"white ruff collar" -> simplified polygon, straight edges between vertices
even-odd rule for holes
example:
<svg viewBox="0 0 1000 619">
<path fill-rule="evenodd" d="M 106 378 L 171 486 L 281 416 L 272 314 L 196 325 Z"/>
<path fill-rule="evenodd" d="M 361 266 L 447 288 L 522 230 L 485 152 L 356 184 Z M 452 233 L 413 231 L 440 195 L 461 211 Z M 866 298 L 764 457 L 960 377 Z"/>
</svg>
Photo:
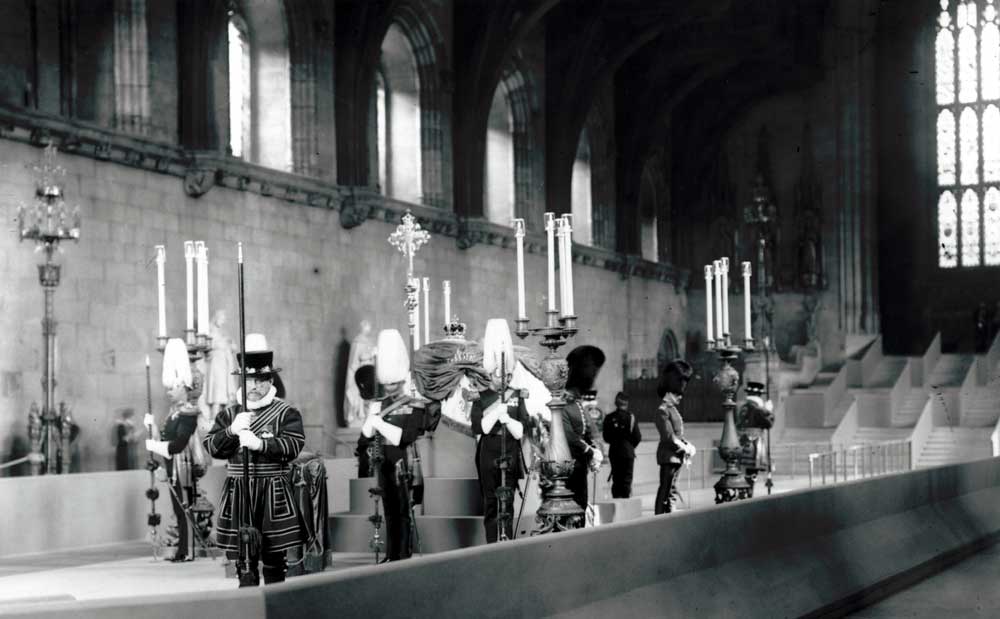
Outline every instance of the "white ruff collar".
<svg viewBox="0 0 1000 619">
<path fill-rule="evenodd" d="M 253 401 L 247 400 L 246 405 L 247 409 L 254 410 L 265 408 L 272 403 L 276 396 L 276 388 L 273 384 L 266 395 L 257 401 Z M 237 389 L 237 401 L 242 402 L 243 398 L 242 393 L 242 389 Z"/>
</svg>

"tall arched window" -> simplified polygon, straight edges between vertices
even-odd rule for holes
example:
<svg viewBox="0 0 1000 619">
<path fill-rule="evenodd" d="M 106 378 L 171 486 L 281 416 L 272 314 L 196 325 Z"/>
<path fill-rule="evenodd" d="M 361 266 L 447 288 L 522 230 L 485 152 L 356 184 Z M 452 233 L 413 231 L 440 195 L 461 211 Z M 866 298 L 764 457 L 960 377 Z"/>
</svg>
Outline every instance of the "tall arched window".
<svg viewBox="0 0 1000 619">
<path fill-rule="evenodd" d="M 530 122 L 533 100 L 529 86 L 520 70 L 514 68 L 505 74 L 494 93 L 487 129 L 487 145 L 485 161 L 484 203 L 487 218 L 496 223 L 510 226 L 512 217 L 525 218 L 529 228 L 542 226 L 542 214 L 539 209 L 534 209 L 534 177 L 533 144 Z"/>
<path fill-rule="evenodd" d="M 376 84 L 376 116 L 377 146 L 379 150 L 379 183 L 385 195 L 399 200 L 420 203 L 422 199 L 422 169 L 420 83 L 415 56 L 409 41 L 399 25 L 393 23 L 389 28 L 381 46 L 381 62 L 382 72 L 377 79 L 382 85 Z"/>
<path fill-rule="evenodd" d="M 504 225 L 510 225 L 515 214 L 514 159 L 514 120 L 505 89 L 502 83 L 495 91 L 488 120 L 486 144 L 484 179 L 484 202 L 486 218 L 490 221 Z"/>
<path fill-rule="evenodd" d="M 1000 123 L 1000 30 L 995 0 L 941 0 L 935 47 L 937 122 L 937 166 L 938 266 L 944 268 L 1000 265 Z"/>
<path fill-rule="evenodd" d="M 587 245 L 593 245 L 592 224 L 592 193 L 591 152 L 589 138 L 586 128 L 583 128 L 579 139 L 578 147 L 572 170 L 571 191 L 571 200 L 573 219 L 573 238 L 575 242 Z"/>
<path fill-rule="evenodd" d="M 657 205 L 656 184 L 648 163 L 644 168 L 640 182 L 639 205 L 641 254 L 644 259 L 656 262 L 659 258 L 658 251 Z"/>
<path fill-rule="evenodd" d="M 381 193 L 386 196 L 388 184 L 388 129 L 387 88 L 383 70 L 380 66 L 376 74 L 376 85 L 375 102 L 376 134 L 377 138 L 376 149 L 378 165 L 378 186 Z"/>
<path fill-rule="evenodd" d="M 251 146 L 252 118 L 251 93 L 251 61 L 249 32 L 245 19 L 234 10 L 230 10 L 228 25 L 229 69 L 229 90 L 230 150 L 233 156 L 248 159 Z"/>
</svg>

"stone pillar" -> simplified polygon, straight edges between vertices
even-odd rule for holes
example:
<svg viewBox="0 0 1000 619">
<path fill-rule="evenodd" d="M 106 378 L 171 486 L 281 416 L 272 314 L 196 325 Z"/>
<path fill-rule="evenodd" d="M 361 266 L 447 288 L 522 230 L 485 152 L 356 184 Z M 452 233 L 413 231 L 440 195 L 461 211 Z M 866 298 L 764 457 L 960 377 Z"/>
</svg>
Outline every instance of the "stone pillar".
<svg viewBox="0 0 1000 619">
<path fill-rule="evenodd" d="M 837 195 L 836 200 L 838 239 L 837 255 L 838 265 L 838 328 L 848 335 L 877 333 L 880 328 L 877 283 L 876 177 L 874 173 L 874 89 L 873 85 L 877 45 L 873 44 L 875 21 L 871 16 L 875 13 L 874 1 L 866 0 L 858 3 L 841 3 L 836 6 L 835 68 L 833 76 L 836 86 L 836 108 Z"/>
</svg>

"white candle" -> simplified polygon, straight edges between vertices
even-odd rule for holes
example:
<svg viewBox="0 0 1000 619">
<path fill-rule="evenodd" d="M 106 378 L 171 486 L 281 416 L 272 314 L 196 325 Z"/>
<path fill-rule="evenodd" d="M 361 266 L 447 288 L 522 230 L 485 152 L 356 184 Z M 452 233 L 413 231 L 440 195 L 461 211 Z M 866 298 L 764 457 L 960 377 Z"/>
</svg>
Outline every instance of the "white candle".
<svg viewBox="0 0 1000 619">
<path fill-rule="evenodd" d="M 444 308 L 444 325 L 446 326 L 451 323 L 450 308 L 450 299 L 451 289 L 449 280 L 444 280 L 442 286 L 443 286 Z"/>
<path fill-rule="evenodd" d="M 750 284 L 751 274 L 751 263 L 745 260 L 742 264 L 742 268 L 744 295 L 745 338 L 748 342 L 752 341 L 751 302 L 751 288 Z"/>
<path fill-rule="evenodd" d="M 545 213 L 544 218 L 547 241 L 547 264 L 548 286 L 548 311 L 552 312 L 556 311 L 555 288 L 555 256 L 554 251 L 555 217 L 553 213 Z"/>
<path fill-rule="evenodd" d="M 706 298 L 706 341 L 713 343 L 713 306 L 712 308 L 713 298 L 712 289 L 714 284 L 713 265 L 704 265 L 704 271 Z"/>
<path fill-rule="evenodd" d="M 184 246 L 186 266 L 186 331 L 194 331 L 194 299 L 193 276 L 193 262 L 195 255 L 194 245 L 193 241 L 185 241 Z"/>
<path fill-rule="evenodd" d="M 717 340 L 723 339 L 723 321 L 722 298 L 722 275 L 721 262 L 714 259 L 713 264 L 715 295 L 715 302 L 716 336 Z"/>
<path fill-rule="evenodd" d="M 165 246 L 158 244 L 155 248 L 156 252 L 157 274 L 158 317 L 158 337 L 162 338 L 166 337 L 165 295 Z"/>
<path fill-rule="evenodd" d="M 567 260 L 566 256 L 565 237 L 565 221 L 561 218 L 555 220 L 556 227 L 555 234 L 555 238 L 558 249 L 559 273 L 559 308 L 561 312 L 561 316 L 567 316 L 568 302 L 566 295 L 568 289 L 566 281 L 566 264 Z"/>
<path fill-rule="evenodd" d="M 565 266 L 566 273 L 565 280 L 567 290 L 565 296 L 568 308 L 565 311 L 565 315 L 570 316 L 574 315 L 575 308 L 573 288 L 572 243 L 572 214 L 565 214 L 561 217 L 564 223 L 564 233 L 563 240 L 565 247 L 565 253 L 566 257 Z"/>
<path fill-rule="evenodd" d="M 421 283 L 420 278 L 413 278 L 409 281 L 416 291 L 416 302 L 411 316 L 412 324 L 413 351 L 419 350 L 420 346 L 420 297 Z"/>
<path fill-rule="evenodd" d="M 195 249 L 197 269 L 197 332 L 200 334 L 208 334 L 208 328 L 207 279 L 207 249 L 203 241 L 197 241 L 195 244 Z"/>
<path fill-rule="evenodd" d="M 238 264 L 242 264 L 243 262 L 243 252 L 242 243 L 238 241 Z"/>
<path fill-rule="evenodd" d="M 524 219 L 517 218 L 513 221 L 515 233 L 516 249 L 517 282 L 518 302 L 517 314 L 519 320 L 527 320 L 525 298 L 524 263 L 524 247 L 525 225 Z"/>
<path fill-rule="evenodd" d="M 422 277 L 423 299 L 424 309 L 423 313 L 424 325 L 424 339 L 425 343 L 430 343 L 429 317 L 430 313 L 429 302 L 429 277 Z"/>
<path fill-rule="evenodd" d="M 729 306 L 729 282 L 728 278 L 729 272 L 729 261 L 728 257 L 722 257 L 720 260 L 722 268 L 722 297 L 723 319 L 723 336 L 728 340 L 730 335 Z"/>
</svg>

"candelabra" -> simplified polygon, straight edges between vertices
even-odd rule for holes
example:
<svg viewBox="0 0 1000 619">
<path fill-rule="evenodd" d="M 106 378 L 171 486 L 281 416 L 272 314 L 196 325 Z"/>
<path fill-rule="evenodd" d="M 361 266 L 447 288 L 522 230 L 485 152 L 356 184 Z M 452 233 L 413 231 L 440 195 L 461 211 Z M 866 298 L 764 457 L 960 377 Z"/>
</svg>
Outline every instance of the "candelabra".
<svg viewBox="0 0 1000 619">
<path fill-rule="evenodd" d="M 59 183 L 66 171 L 56 163 L 57 148 L 50 144 L 45 150 L 41 162 L 30 167 L 36 180 L 36 195 L 32 204 L 20 204 L 17 213 L 17 225 L 20 240 L 35 241 L 36 249 L 44 252 L 45 262 L 38 265 L 39 280 L 44 292 L 44 311 L 42 323 L 43 346 L 42 385 L 44 397 L 41 411 L 33 403 L 29 413 L 29 437 L 32 453 L 32 474 L 68 472 L 70 428 L 72 421 L 64 404 L 57 409 L 55 405 L 56 368 L 55 347 L 57 322 L 54 316 L 54 293 L 60 282 L 61 266 L 54 260 L 61 241 L 68 240 L 79 241 L 80 219 L 79 207 L 67 207 Z"/>
<path fill-rule="evenodd" d="M 726 468 L 718 482 L 714 485 L 716 496 L 714 502 L 719 503 L 752 497 L 752 486 L 746 479 L 739 467 L 739 463 L 742 450 L 735 424 L 736 396 L 740 383 L 740 374 L 733 365 L 741 352 L 750 350 L 717 344 L 715 348 L 718 352 L 721 365 L 713 380 L 723 394 L 724 424 L 718 452 L 726 464 Z"/>
<path fill-rule="evenodd" d="M 540 475 L 548 482 L 543 495 L 543 501 L 535 516 L 540 528 L 532 534 L 541 534 L 583 527 L 585 510 L 577 504 L 565 482 L 573 472 L 575 463 L 569 456 L 569 450 L 563 425 L 563 410 L 566 405 L 564 391 L 569 371 L 567 361 L 555 353 L 577 332 L 575 315 L 557 318 L 558 311 L 548 311 L 546 327 L 527 329 L 527 319 L 519 319 L 515 321 L 517 335 L 523 339 L 530 334 L 541 338 L 540 344 L 550 351 L 540 364 L 541 378 L 553 399 L 547 404 L 551 412 L 551 427 L 545 458 L 540 464 Z"/>
</svg>

